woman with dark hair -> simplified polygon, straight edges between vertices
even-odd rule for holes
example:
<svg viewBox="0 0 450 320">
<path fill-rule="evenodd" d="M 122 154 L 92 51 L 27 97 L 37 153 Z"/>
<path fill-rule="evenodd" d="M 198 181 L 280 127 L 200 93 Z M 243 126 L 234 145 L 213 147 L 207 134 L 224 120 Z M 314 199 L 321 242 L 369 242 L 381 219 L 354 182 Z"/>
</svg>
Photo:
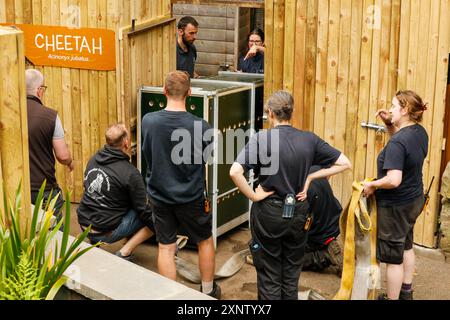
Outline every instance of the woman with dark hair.
<svg viewBox="0 0 450 320">
<path fill-rule="evenodd" d="M 415 265 L 415 257 L 413 249 L 413 233 L 414 225 L 423 208 L 424 202 L 424 195 L 422 175 L 423 164 L 428 152 L 428 135 L 424 128 L 419 124 L 422 120 L 424 111 L 428 109 L 420 97 L 412 91 L 398 91 L 394 97 L 389 111 L 385 109 L 379 110 L 377 114 L 385 124 L 391 137 L 389 141 L 378 157 L 378 179 L 372 182 L 365 183 L 364 194 L 367 197 L 375 193 L 377 204 L 377 260 L 387 264 L 387 295 L 381 295 L 379 299 L 406 300 L 412 300 L 412 284 Z"/>
<path fill-rule="evenodd" d="M 259 28 L 255 28 L 248 36 L 248 46 L 246 54 L 240 57 L 238 67 L 238 71 L 249 73 L 264 73 L 264 50 L 265 52 L 264 43 L 264 32 Z"/>
<path fill-rule="evenodd" d="M 297 300 L 299 280 L 306 241 L 306 233 L 309 228 L 307 193 L 310 183 L 314 180 L 333 175 L 348 169 L 352 166 L 346 156 L 313 133 L 296 129 L 290 125 L 294 106 L 292 95 L 285 91 L 277 91 L 269 98 L 266 108 L 272 129 L 261 131 L 254 135 L 238 156 L 230 171 L 231 178 L 242 193 L 253 202 L 250 217 L 252 239 L 250 248 L 257 274 L 258 298 L 262 300 Z M 247 182 L 244 174 L 252 169 L 259 174 L 260 186 L 254 191 Z M 325 168 L 310 174 L 311 165 L 318 165 Z"/>
</svg>

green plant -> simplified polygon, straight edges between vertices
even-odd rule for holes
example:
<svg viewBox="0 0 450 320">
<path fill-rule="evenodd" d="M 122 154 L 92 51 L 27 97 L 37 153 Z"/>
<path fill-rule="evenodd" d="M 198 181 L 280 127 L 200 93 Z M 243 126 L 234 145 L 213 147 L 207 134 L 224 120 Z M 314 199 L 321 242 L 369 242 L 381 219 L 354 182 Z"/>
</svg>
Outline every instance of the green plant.
<svg viewBox="0 0 450 320">
<path fill-rule="evenodd" d="M 21 186 L 16 192 L 14 206 L 8 203 L 6 195 L 4 195 L 4 212 L 0 212 L 0 299 L 17 299 L 32 300 L 53 299 L 57 292 L 67 279 L 63 274 L 73 262 L 96 245 L 80 250 L 79 246 L 85 239 L 90 231 L 90 227 L 77 237 L 69 245 L 70 225 L 70 201 L 65 201 L 65 216 L 52 229 L 52 219 L 55 205 L 58 195 L 51 199 L 44 209 L 44 216 L 39 223 L 40 210 L 42 206 L 45 187 L 45 181 L 39 192 L 32 216 L 30 227 L 23 230 L 20 226 L 19 218 L 21 214 L 26 215 L 21 206 Z M 63 228 L 60 242 L 55 237 L 61 228 Z M 71 199 L 68 192 L 65 199 Z"/>
</svg>

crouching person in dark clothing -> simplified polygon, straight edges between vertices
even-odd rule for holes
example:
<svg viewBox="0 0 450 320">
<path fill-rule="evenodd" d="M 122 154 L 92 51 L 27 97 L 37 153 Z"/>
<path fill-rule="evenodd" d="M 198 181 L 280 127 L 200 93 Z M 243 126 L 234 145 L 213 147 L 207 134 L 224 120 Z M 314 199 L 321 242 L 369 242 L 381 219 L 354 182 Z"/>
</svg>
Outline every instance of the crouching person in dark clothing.
<svg viewBox="0 0 450 320">
<path fill-rule="evenodd" d="M 254 135 L 238 156 L 230 171 L 230 176 L 241 192 L 254 202 L 251 209 L 250 220 L 252 238 L 250 248 L 257 273 L 258 299 L 263 300 L 297 300 L 299 280 L 306 241 L 309 207 L 306 199 L 309 186 L 313 180 L 339 173 L 351 167 L 349 160 L 340 152 L 312 133 L 298 130 L 290 125 L 294 104 L 291 94 L 279 90 L 270 97 L 265 108 L 270 120 L 272 129 L 267 131 L 261 131 Z M 260 186 L 254 191 L 247 182 L 244 174 L 251 169 L 259 173 Z M 329 167 L 308 175 L 310 168 L 314 164 Z"/>
<path fill-rule="evenodd" d="M 339 221 L 342 210 L 342 206 L 335 197 L 330 184 L 327 178 L 323 178 L 312 181 L 307 193 L 307 197 L 311 212 L 313 217 L 311 227 L 308 233 L 302 270 L 321 271 L 329 267 L 333 267 L 339 276 L 342 271 L 342 252 L 339 243 L 336 239 L 340 233 Z M 313 173 L 321 169 L 319 166 L 312 166 L 309 173 Z"/>
<path fill-rule="evenodd" d="M 152 236 L 154 232 L 151 208 L 148 203 L 143 179 L 138 170 L 130 163 L 129 150 L 129 134 L 124 124 L 114 124 L 106 132 L 106 145 L 91 158 L 85 170 L 84 183 L 84 193 L 78 211 L 78 222 L 83 230 L 91 224 L 91 232 L 87 235 L 92 243 L 102 242 L 112 243 L 128 237 L 127 243 L 115 255 L 130 261 L 133 252 L 137 246 Z"/>
</svg>

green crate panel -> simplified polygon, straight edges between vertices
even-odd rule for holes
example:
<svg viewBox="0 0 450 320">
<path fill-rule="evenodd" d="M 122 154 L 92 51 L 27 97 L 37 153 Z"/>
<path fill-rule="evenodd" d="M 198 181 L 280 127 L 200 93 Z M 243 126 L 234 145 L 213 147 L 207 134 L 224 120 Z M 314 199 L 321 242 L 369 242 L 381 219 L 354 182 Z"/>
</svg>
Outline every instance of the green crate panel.
<svg viewBox="0 0 450 320">
<path fill-rule="evenodd" d="M 229 176 L 229 171 L 231 167 L 232 163 L 227 163 L 226 146 L 227 146 L 226 129 L 241 129 L 245 132 L 250 129 L 251 112 L 249 102 L 251 98 L 251 94 L 250 90 L 248 90 L 220 97 L 219 100 L 219 107 L 218 128 L 221 132 L 223 137 L 223 147 L 222 152 L 223 164 L 219 164 L 218 169 L 218 183 L 219 195 L 236 187 Z M 231 158 L 235 160 L 239 152 L 236 141 L 234 144 L 234 152 Z M 248 139 L 244 142 L 247 143 Z"/>
<path fill-rule="evenodd" d="M 249 201 L 243 194 L 237 191 L 233 195 L 233 193 L 219 200 L 217 206 L 217 226 L 218 228 L 235 219 L 236 218 L 249 211 Z"/>
</svg>

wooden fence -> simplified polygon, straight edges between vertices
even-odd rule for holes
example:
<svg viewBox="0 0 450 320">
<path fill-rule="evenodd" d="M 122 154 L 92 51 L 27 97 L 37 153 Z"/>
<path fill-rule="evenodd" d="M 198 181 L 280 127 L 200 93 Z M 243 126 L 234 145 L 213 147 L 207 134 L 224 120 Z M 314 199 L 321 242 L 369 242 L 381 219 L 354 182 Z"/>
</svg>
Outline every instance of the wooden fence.
<svg viewBox="0 0 450 320">
<path fill-rule="evenodd" d="M 424 184 L 428 185 L 432 177 L 436 178 L 431 193 L 430 207 L 427 213 L 419 218 L 415 231 L 415 242 L 428 247 L 434 247 L 439 198 L 438 192 L 443 136 L 443 127 L 449 46 L 449 0 L 421 1 L 417 0 L 265 0 L 266 63 L 266 96 L 281 88 L 293 92 L 296 103 L 294 124 L 298 127 L 311 130 L 348 155 L 353 164 L 353 172 L 332 179 L 333 189 L 342 202 L 348 201 L 351 191 L 351 181 L 376 176 L 376 159 L 386 140 L 385 134 L 361 128 L 361 122 L 381 122 L 374 117 L 377 109 L 390 107 L 392 97 L 398 89 L 409 89 L 417 91 L 429 104 L 423 123 L 430 137 L 429 153 L 424 168 Z"/>
<path fill-rule="evenodd" d="M 117 41 L 116 55 L 117 63 L 117 70 L 112 72 L 82 70 L 52 67 L 37 67 L 43 72 L 48 89 L 43 103 L 57 110 L 62 120 L 66 135 L 66 139 L 72 152 L 75 164 L 75 171 L 69 175 L 66 167 L 57 165 L 57 180 L 63 189 L 72 191 L 72 201 L 78 202 L 82 195 L 83 172 L 88 160 L 104 143 L 104 132 L 109 125 L 118 121 L 125 121 L 128 125 L 133 111 L 135 115 L 135 107 L 127 97 L 135 95 L 123 84 L 124 75 L 129 83 L 132 79 L 127 69 L 121 70 L 129 61 L 120 60 L 121 54 L 119 42 Z M 14 0 L 0 0 L 0 22 L 23 24 L 97 28 L 114 30 L 118 39 L 120 29 L 132 26 L 132 19 L 138 25 L 153 18 L 171 15 L 171 0 L 126 0 L 122 1 L 112 0 Z M 161 84 L 160 77 L 153 76 L 153 71 L 165 64 L 164 71 L 169 63 L 152 59 L 158 55 L 163 59 L 161 47 L 169 47 L 173 37 L 167 35 L 161 38 L 159 34 L 149 36 L 148 48 L 153 55 L 141 60 L 153 63 L 146 71 L 150 75 L 147 79 L 146 85 Z M 135 87 L 139 85 L 140 80 L 136 79 Z M 124 58 L 134 58 L 132 55 Z"/>
<path fill-rule="evenodd" d="M 25 62 L 23 58 L 24 44 L 23 33 L 9 28 L 0 27 L 0 198 L 0 211 L 3 212 L 3 191 L 11 201 L 15 201 L 15 193 L 21 181 L 22 183 L 22 199 L 30 199 L 30 191 L 27 118 L 26 93 L 24 86 L 25 80 Z M 30 202 L 22 200 L 23 213 L 30 212 Z M 21 224 L 22 230 L 25 230 L 26 219 L 21 219 Z"/>
</svg>

